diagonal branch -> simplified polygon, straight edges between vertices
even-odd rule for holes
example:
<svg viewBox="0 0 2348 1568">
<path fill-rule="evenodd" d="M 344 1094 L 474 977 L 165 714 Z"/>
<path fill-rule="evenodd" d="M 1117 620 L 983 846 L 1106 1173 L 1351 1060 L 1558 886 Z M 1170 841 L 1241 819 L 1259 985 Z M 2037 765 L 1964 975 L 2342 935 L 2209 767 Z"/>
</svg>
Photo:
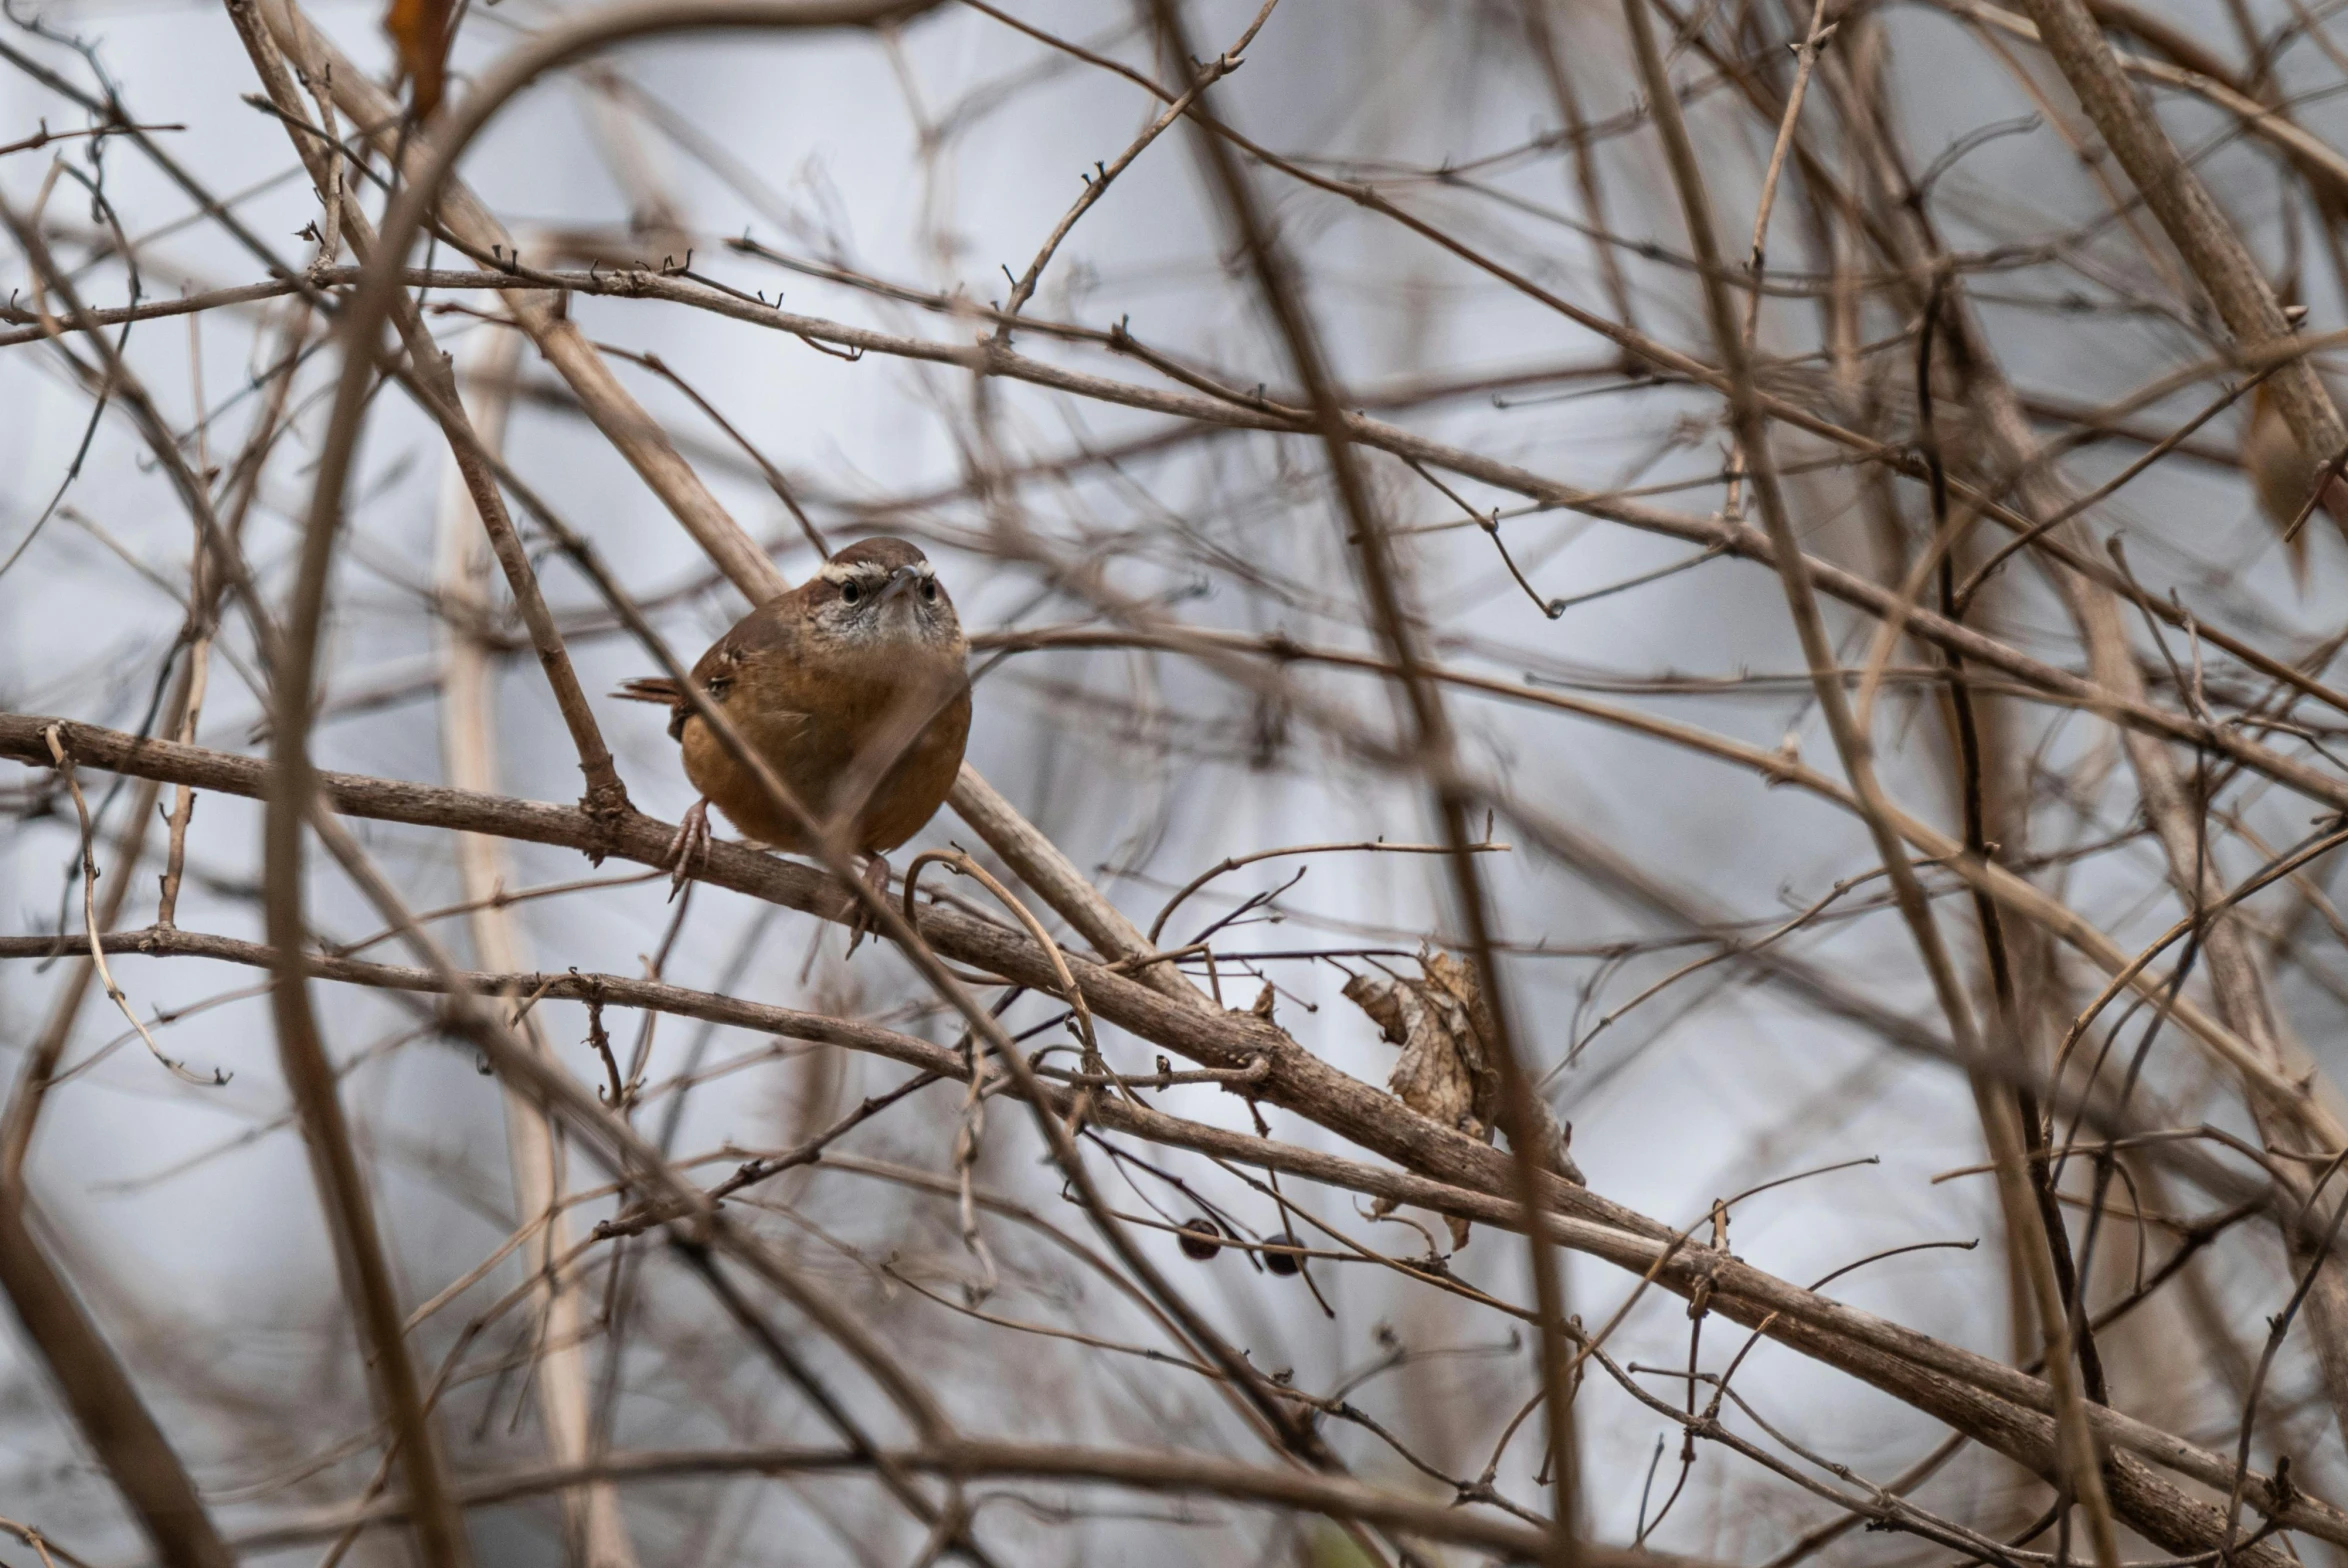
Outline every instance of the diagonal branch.
<svg viewBox="0 0 2348 1568">
<path fill-rule="evenodd" d="M 168 1568 L 230 1568 L 236 1560 L 219 1535 L 190 1478 L 113 1351 L 33 1233 L 28 1220 L 29 1198 L 19 1178 L 0 1188 L 0 1282 L 29 1341 L 47 1367 L 80 1432 L 133 1513 L 156 1556 Z"/>
<path fill-rule="evenodd" d="M 2077 94 L 2084 109 L 2211 300 L 2242 352 L 2252 355 L 2289 346 L 2293 331 L 2260 266 L 2130 83 L 2083 0 L 2021 0 L 2038 27 L 2039 39 Z M 2270 382 L 2278 408 L 2298 440 L 2312 490 L 2316 474 L 2348 445 L 2348 430 L 2315 368 L 2303 359 L 2291 359 L 2278 369 Z M 2250 117 L 2263 122 L 2263 110 Z"/>
</svg>

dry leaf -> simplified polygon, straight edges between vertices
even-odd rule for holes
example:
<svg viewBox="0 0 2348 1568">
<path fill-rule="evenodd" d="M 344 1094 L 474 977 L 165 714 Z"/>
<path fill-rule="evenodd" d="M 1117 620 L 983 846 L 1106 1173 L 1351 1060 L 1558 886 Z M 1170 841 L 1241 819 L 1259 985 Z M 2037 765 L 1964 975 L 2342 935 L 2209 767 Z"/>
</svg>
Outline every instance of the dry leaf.
<svg viewBox="0 0 2348 1568">
<path fill-rule="evenodd" d="M 413 113 L 418 122 L 429 117 L 442 99 L 454 6 L 453 0 L 390 0 L 382 26 L 394 43 L 401 73 L 411 84 Z"/>
<path fill-rule="evenodd" d="M 1397 1097 L 1424 1116 L 1488 1142 L 1489 1126 L 1478 1113 L 1476 1073 L 1467 1053 L 1480 1050 L 1465 1012 L 1453 997 L 1420 983 L 1364 974 L 1348 981 L 1342 993 L 1379 1024 L 1386 1039 L 1403 1050 L 1388 1082 Z"/>
<path fill-rule="evenodd" d="M 1492 1138 L 1491 1114 L 1496 1098 L 1496 1076 L 1485 1056 L 1483 1040 L 1474 1023 L 1473 986 L 1445 954 L 1422 956 L 1423 981 L 1403 981 L 1380 975 L 1359 975 L 1348 982 L 1342 992 L 1379 1025 L 1387 1041 L 1401 1047 L 1401 1056 L 1388 1081 L 1396 1097 L 1421 1114 L 1488 1143 Z M 1471 1229 L 1465 1220 L 1446 1216 L 1455 1249 L 1466 1246 Z M 1372 1211 L 1384 1215 L 1395 1205 L 1379 1199 Z"/>
<path fill-rule="evenodd" d="M 1393 1094 L 1419 1113 L 1487 1143 L 1493 1142 L 1501 1094 L 1496 1027 L 1471 967 L 1450 954 L 1429 949 L 1420 954 L 1421 977 L 1411 981 L 1371 973 L 1351 978 L 1341 993 L 1378 1024 L 1385 1038 L 1403 1051 L 1388 1081 Z M 1539 1128 L 1537 1157 L 1544 1168 L 1580 1185 L 1582 1178 L 1567 1152 L 1567 1137 L 1537 1095 L 1531 1108 Z M 1450 1219 L 1455 1246 L 1466 1245 L 1467 1223 Z M 1373 1210 L 1383 1215 L 1394 1206 L 1381 1200 Z"/>
</svg>

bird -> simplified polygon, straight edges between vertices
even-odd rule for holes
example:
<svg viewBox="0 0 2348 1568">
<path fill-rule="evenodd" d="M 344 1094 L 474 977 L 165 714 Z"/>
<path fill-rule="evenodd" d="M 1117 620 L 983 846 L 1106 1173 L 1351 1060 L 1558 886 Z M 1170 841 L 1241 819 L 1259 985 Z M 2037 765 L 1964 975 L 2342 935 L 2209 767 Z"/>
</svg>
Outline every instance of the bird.
<svg viewBox="0 0 2348 1568">
<path fill-rule="evenodd" d="M 689 678 L 817 821 L 826 825 L 866 859 L 865 878 L 885 897 L 889 873 L 886 855 L 919 832 L 946 798 L 959 773 L 971 724 L 968 642 L 951 599 L 921 549 L 900 537 L 865 538 L 837 552 L 807 581 L 755 608 L 715 642 L 694 665 Z M 680 743 L 685 775 L 700 794 L 669 847 L 675 886 L 680 888 L 709 839 L 707 809 L 713 803 L 746 838 L 787 853 L 811 853 L 818 845 L 796 820 L 778 806 L 752 770 L 737 762 L 672 677 L 628 679 L 613 696 L 668 706 L 668 734 Z M 860 916 L 852 929 L 851 952 L 865 929 Z"/>
</svg>

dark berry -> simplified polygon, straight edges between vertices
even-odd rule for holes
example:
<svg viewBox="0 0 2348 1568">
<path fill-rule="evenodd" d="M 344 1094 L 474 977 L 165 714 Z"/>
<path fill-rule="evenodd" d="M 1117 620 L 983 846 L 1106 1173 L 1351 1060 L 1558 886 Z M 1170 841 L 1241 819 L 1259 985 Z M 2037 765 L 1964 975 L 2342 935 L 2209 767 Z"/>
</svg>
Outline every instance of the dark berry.
<svg viewBox="0 0 2348 1568">
<path fill-rule="evenodd" d="M 1285 1277 L 1297 1274 L 1301 1269 L 1303 1260 L 1299 1254 L 1282 1251 L 1266 1251 L 1263 1255 L 1264 1265 L 1272 1274 Z M 1267 1239 L 1267 1246 L 1284 1247 L 1297 1247 L 1301 1245 L 1291 1233 L 1283 1232 Z"/>
<path fill-rule="evenodd" d="M 1203 1261 L 1214 1258 L 1222 1249 L 1222 1239 L 1226 1233 L 1213 1218 L 1199 1217 L 1183 1223 L 1178 1229 L 1178 1242 L 1183 1254 L 1194 1260 Z"/>
</svg>

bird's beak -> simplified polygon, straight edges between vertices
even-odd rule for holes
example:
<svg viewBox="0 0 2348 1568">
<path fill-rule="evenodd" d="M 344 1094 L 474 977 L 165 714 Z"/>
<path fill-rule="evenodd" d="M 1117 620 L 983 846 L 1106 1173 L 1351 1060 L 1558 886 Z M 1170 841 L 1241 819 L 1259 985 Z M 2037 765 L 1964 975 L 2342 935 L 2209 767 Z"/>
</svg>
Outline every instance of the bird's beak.
<svg viewBox="0 0 2348 1568">
<path fill-rule="evenodd" d="M 889 580 L 882 590 L 877 601 L 879 605 L 885 605 L 913 587 L 919 581 L 919 574 L 915 568 L 909 565 L 901 565 L 893 570 Z"/>
</svg>

